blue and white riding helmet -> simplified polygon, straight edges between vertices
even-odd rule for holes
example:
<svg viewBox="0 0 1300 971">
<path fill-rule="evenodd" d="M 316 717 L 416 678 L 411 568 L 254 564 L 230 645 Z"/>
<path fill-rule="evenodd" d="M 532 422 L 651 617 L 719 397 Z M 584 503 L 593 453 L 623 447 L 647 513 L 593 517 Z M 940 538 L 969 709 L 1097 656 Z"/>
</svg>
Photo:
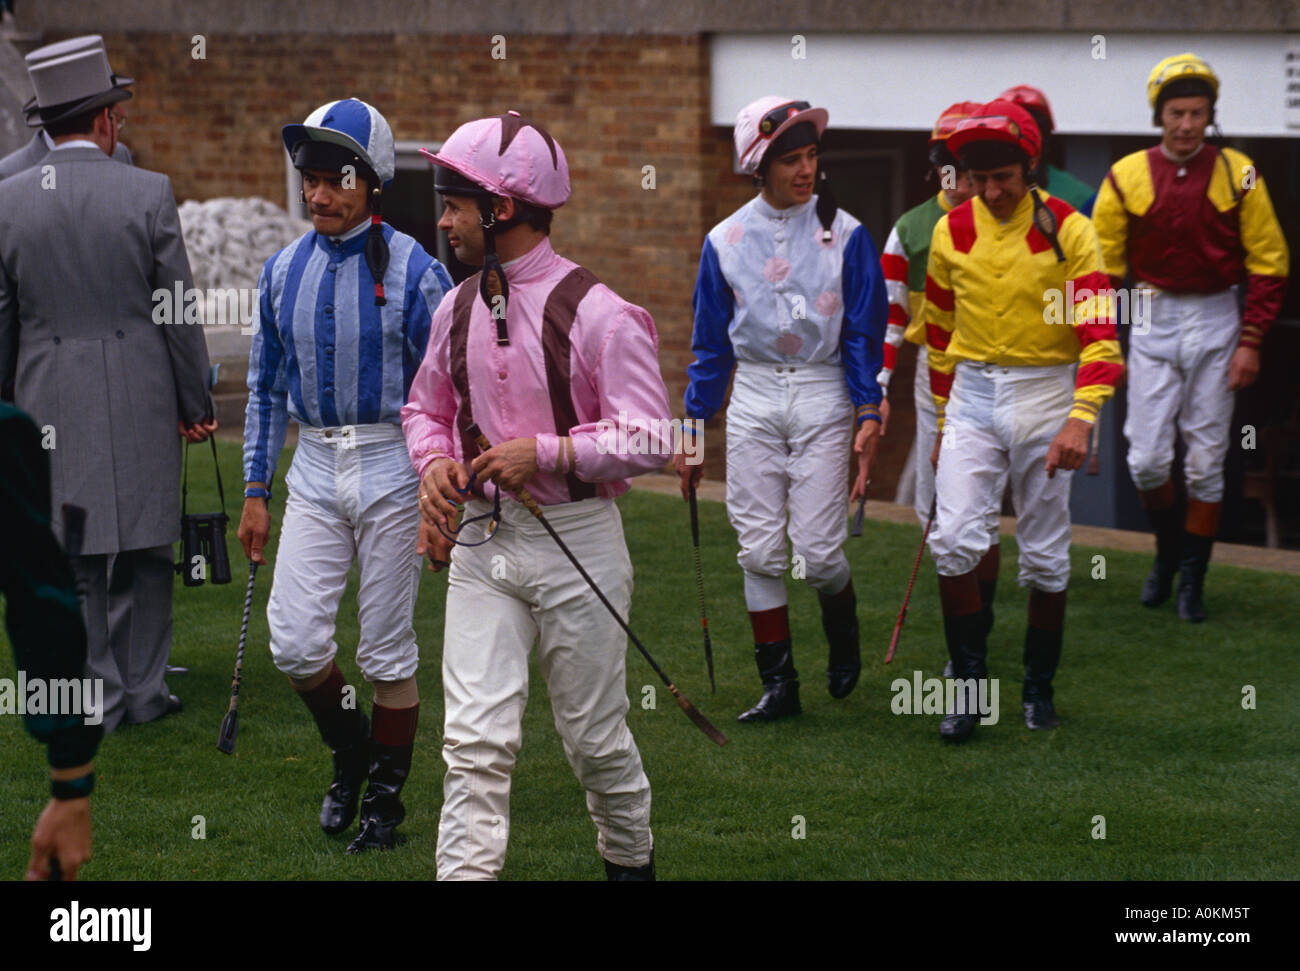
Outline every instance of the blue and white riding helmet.
<svg viewBox="0 0 1300 971">
<path fill-rule="evenodd" d="M 390 185 L 395 173 L 395 151 L 392 131 L 384 116 L 369 104 L 354 97 L 327 103 L 317 108 L 300 124 L 285 125 L 281 131 L 285 147 L 298 167 L 313 167 L 300 165 L 296 148 L 304 142 L 338 146 L 351 152 L 377 176 L 382 186 Z"/>
</svg>

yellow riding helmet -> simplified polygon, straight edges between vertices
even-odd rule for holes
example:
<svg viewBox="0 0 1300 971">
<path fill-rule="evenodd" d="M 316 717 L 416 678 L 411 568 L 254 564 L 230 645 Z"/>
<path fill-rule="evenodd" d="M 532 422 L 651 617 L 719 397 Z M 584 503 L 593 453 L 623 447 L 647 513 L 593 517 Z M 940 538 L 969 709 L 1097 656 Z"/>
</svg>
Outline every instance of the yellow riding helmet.
<svg viewBox="0 0 1300 971">
<path fill-rule="evenodd" d="M 1211 102 L 1216 101 L 1219 87 L 1219 79 L 1206 61 L 1189 52 L 1163 59 L 1154 67 L 1147 81 L 1147 93 L 1150 106 L 1154 109 L 1159 101 L 1161 94 L 1168 85 L 1178 80 L 1200 80 L 1206 82 L 1212 90 Z"/>
</svg>

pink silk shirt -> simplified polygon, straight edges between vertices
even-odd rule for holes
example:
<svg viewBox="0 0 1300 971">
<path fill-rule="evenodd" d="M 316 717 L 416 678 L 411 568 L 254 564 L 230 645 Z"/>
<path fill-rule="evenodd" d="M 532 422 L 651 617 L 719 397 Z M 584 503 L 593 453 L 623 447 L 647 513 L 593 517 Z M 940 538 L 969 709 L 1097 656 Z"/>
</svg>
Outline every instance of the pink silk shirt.
<svg viewBox="0 0 1300 971">
<path fill-rule="evenodd" d="M 504 267 L 509 285 L 507 347 L 496 344 L 496 323 L 477 292 L 477 276 L 451 290 L 434 311 L 428 346 L 400 415 L 413 468 L 420 477 L 437 457 L 466 461 L 456 417 L 462 402 L 460 387 L 467 378 L 472 416 L 493 446 L 517 438 L 535 438 L 538 472 L 526 487 L 542 505 L 574 501 L 585 488 L 594 496 L 613 498 L 629 490 L 628 477 L 659 469 L 672 458 L 673 443 L 667 394 L 657 361 L 657 335 L 652 317 L 599 282 L 574 289 L 573 262 L 557 255 L 547 239 Z M 461 341 L 464 362 L 458 361 L 455 320 L 468 303 L 469 322 Z M 564 293 L 579 294 L 576 311 L 563 312 Z"/>
</svg>

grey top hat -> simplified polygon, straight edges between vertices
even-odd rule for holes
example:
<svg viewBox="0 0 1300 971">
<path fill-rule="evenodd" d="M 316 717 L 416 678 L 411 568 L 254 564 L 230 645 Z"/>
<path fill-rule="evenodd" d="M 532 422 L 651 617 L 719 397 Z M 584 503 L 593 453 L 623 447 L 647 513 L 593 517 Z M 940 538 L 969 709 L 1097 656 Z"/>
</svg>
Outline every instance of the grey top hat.
<svg viewBox="0 0 1300 971">
<path fill-rule="evenodd" d="M 134 83 L 134 78 L 115 75 L 110 68 L 102 37 L 98 35 L 85 35 L 38 48 L 26 56 L 27 66 L 36 94 L 24 106 L 28 127 L 37 127 L 58 122 L 132 97 L 132 93 L 126 87 Z"/>
</svg>

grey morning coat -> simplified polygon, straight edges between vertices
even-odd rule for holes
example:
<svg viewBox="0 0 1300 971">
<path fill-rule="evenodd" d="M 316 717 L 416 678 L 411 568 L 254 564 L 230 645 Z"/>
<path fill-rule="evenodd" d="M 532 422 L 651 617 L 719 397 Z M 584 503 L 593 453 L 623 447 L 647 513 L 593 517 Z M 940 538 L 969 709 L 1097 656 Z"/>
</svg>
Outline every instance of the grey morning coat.
<svg viewBox="0 0 1300 971">
<path fill-rule="evenodd" d="M 52 510 L 57 532 L 61 527 L 60 504 L 70 501 L 87 509 L 83 556 L 154 547 L 179 539 L 181 444 L 177 419 L 195 424 L 212 416 L 208 356 L 202 326 L 153 323 L 154 291 L 193 287 L 170 180 L 164 175 L 117 163 L 97 148 L 77 147 L 55 150 L 39 164 L 0 182 L 0 390 L 31 415 L 48 440 L 51 436 Z"/>
</svg>

